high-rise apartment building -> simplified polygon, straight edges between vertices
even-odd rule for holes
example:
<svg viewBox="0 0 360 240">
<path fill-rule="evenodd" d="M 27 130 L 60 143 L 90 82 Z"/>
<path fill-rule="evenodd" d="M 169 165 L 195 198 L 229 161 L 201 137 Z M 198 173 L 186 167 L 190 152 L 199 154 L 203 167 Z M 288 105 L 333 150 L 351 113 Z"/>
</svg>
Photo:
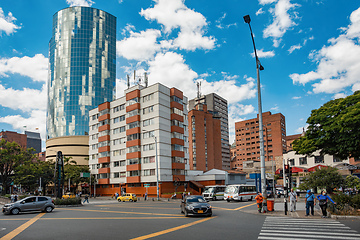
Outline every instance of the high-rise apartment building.
<svg viewBox="0 0 360 240">
<path fill-rule="evenodd" d="M 89 163 L 91 171 L 97 177 L 96 194 L 109 195 L 126 191 L 142 196 L 147 192 L 151 196 L 156 196 L 156 189 L 157 175 L 160 185 L 160 195 L 175 192 L 174 182 L 180 183 L 185 181 L 186 171 L 189 167 L 187 163 L 188 156 L 187 99 L 179 89 L 169 88 L 159 83 L 147 87 L 140 85 L 133 86 L 125 90 L 126 95 L 111 102 L 105 102 L 89 112 L 90 119 L 89 154 Z M 158 167 L 158 176 L 156 172 L 156 163 Z"/>
<path fill-rule="evenodd" d="M 229 136 L 228 115 L 228 111 L 227 100 L 218 95 L 214 93 L 210 93 L 212 94 L 203 95 L 194 99 L 189 100 L 189 111 L 194 109 L 195 105 L 199 103 L 206 104 L 207 106 L 207 110 L 212 114 L 220 116 L 221 124 L 221 142 L 222 164 L 222 169 L 226 170 L 230 170 L 230 153 Z"/>
<path fill-rule="evenodd" d="M 193 109 L 189 111 L 188 117 L 189 135 L 189 160 L 190 170 L 196 170 L 207 171 L 213 169 L 222 169 L 221 132 L 221 122 L 219 114 L 214 114 L 207 111 L 207 105 L 202 103 L 197 103 Z"/>
<path fill-rule="evenodd" d="M 34 148 L 35 152 L 33 153 L 40 153 L 42 151 L 41 144 L 41 137 L 39 132 L 37 132 L 25 131 L 25 135 L 27 136 L 27 148 Z"/>
<path fill-rule="evenodd" d="M 49 71 L 47 117 L 47 158 L 54 158 L 57 151 L 62 151 L 65 156 L 72 156 L 74 160 L 84 163 L 88 153 L 89 111 L 104 102 L 113 100 L 115 87 L 116 67 L 116 17 L 101 10 L 88 7 L 69 7 L 54 14 L 53 21 L 52 37 L 49 43 Z"/>
<path fill-rule="evenodd" d="M 236 145 L 236 161 L 232 162 L 232 168 L 235 169 L 243 170 L 243 161 L 260 161 L 260 149 L 259 130 L 258 115 L 257 118 L 252 119 L 238 122 L 235 123 Z M 285 117 L 280 113 L 275 114 L 271 114 L 271 112 L 263 112 L 263 126 L 265 161 L 273 160 L 277 157 L 281 156 L 285 153 L 287 149 L 286 144 L 286 132 Z"/>
</svg>

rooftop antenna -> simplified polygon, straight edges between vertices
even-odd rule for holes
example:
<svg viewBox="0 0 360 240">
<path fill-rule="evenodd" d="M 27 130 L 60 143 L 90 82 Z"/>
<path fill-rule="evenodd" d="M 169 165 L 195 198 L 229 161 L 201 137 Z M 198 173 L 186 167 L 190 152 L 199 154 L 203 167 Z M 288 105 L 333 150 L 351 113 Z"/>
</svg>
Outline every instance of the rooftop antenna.
<svg viewBox="0 0 360 240">
<path fill-rule="evenodd" d="M 127 85 L 129 89 L 130 87 L 130 77 L 131 76 L 127 75 Z"/>
<path fill-rule="evenodd" d="M 200 98 L 201 96 L 201 83 L 199 80 L 197 83 L 197 98 Z"/>
<path fill-rule="evenodd" d="M 147 72 L 144 73 L 145 83 L 145 87 L 148 87 L 148 79 Z"/>
</svg>

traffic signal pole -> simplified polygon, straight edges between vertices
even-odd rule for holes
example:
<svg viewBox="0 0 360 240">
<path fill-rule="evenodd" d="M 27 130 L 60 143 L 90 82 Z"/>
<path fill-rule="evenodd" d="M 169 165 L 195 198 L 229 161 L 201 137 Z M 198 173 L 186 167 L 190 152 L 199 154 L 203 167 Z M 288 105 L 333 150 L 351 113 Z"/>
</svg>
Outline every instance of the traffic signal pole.
<svg viewBox="0 0 360 240">
<path fill-rule="evenodd" d="M 287 193 L 286 174 L 285 163 L 285 159 L 283 159 L 283 178 L 284 194 L 284 207 L 285 215 L 287 215 L 288 207 L 287 202 L 287 198 L 288 194 Z"/>
</svg>

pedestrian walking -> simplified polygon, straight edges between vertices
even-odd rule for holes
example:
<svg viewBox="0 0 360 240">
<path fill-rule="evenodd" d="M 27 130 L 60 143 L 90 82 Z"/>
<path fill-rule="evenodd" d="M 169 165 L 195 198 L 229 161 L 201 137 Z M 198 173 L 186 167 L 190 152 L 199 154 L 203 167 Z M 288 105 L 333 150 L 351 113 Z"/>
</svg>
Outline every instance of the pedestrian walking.
<svg viewBox="0 0 360 240">
<path fill-rule="evenodd" d="M 259 192 L 256 197 L 255 197 L 258 208 L 258 212 L 261 213 L 262 209 L 263 197 L 261 193 Z"/>
<path fill-rule="evenodd" d="M 312 194 L 311 190 L 307 190 L 307 194 L 305 195 L 306 211 L 306 216 L 309 216 L 310 209 L 311 211 L 311 215 L 314 216 L 314 206 L 316 202 L 315 201 L 315 197 L 313 193 Z"/>
<path fill-rule="evenodd" d="M 328 200 L 332 202 L 334 204 L 336 204 L 327 194 L 325 190 L 323 190 L 321 194 L 317 196 L 317 200 L 319 201 L 319 205 L 322 211 L 323 216 L 322 217 L 322 218 L 326 218 L 327 216 L 327 204 Z"/>
<path fill-rule="evenodd" d="M 18 197 L 17 193 L 15 193 L 14 198 L 14 202 L 17 202 L 18 201 Z"/>
<path fill-rule="evenodd" d="M 144 196 L 144 200 L 146 201 L 147 199 L 148 193 L 146 192 Z"/>
<path fill-rule="evenodd" d="M 88 203 L 89 203 L 88 196 L 89 195 L 85 195 L 85 197 L 83 203 L 87 202 Z"/>
<path fill-rule="evenodd" d="M 293 191 L 295 190 L 293 189 L 291 189 L 291 192 L 289 194 L 290 210 L 290 212 L 295 212 L 296 210 L 296 203 L 298 199 L 297 193 Z"/>
</svg>

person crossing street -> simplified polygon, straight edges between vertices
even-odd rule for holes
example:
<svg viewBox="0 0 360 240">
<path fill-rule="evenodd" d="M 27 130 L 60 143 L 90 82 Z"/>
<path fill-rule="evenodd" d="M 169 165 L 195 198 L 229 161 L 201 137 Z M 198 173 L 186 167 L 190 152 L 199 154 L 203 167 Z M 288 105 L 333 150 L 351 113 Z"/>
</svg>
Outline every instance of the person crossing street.
<svg viewBox="0 0 360 240">
<path fill-rule="evenodd" d="M 259 192 L 255 198 L 257 203 L 258 208 L 258 212 L 261 213 L 262 209 L 263 198 L 262 193 Z"/>
</svg>

